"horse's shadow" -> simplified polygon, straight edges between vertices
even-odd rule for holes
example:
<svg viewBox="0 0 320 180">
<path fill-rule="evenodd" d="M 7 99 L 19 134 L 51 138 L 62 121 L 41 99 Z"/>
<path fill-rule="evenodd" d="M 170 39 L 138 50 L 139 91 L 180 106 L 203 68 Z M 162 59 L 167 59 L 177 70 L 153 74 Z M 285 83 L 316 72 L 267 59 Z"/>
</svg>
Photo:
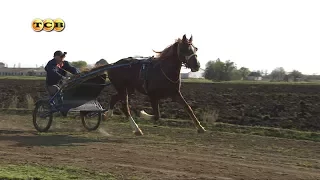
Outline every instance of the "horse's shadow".
<svg viewBox="0 0 320 180">
<path fill-rule="evenodd" d="M 58 135 L 52 134 L 36 135 L 36 133 L 25 135 L 22 134 L 27 132 L 26 131 L 16 130 L 0 130 L 0 142 L 3 141 L 13 141 L 17 143 L 10 146 L 14 146 L 22 147 L 43 146 L 84 146 L 88 144 L 89 143 L 123 143 L 124 141 L 123 140 L 112 138 L 114 139 L 108 138 L 99 138 L 91 137 L 93 138 L 71 135 Z"/>
</svg>

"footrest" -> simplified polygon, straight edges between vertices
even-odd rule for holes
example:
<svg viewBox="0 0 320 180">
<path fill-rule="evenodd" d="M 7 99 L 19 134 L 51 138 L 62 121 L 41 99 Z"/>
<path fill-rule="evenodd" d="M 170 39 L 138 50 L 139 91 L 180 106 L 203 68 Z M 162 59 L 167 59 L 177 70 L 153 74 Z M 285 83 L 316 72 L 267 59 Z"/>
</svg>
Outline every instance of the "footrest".
<svg viewBox="0 0 320 180">
<path fill-rule="evenodd" d="M 101 105 L 97 100 L 92 100 L 94 101 L 90 101 L 78 107 L 70 109 L 69 112 L 73 112 L 86 111 L 104 111 L 103 107 Z"/>
</svg>

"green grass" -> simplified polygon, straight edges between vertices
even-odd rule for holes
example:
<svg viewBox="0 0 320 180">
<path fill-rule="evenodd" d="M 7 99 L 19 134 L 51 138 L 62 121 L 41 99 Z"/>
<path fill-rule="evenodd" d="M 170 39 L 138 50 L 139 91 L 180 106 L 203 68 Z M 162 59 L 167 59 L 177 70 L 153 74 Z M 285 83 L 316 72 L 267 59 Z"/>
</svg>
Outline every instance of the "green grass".
<svg viewBox="0 0 320 180">
<path fill-rule="evenodd" d="M 223 123 L 215 123 L 211 124 L 204 124 L 207 130 L 212 131 L 235 133 L 264 136 L 275 137 L 290 139 L 303 140 L 307 140 L 316 142 L 320 142 L 320 132 L 302 131 L 291 129 L 276 128 L 272 127 L 252 126 L 238 125 Z M 171 119 L 163 119 L 156 124 L 164 128 L 170 128 L 174 127 L 185 128 L 193 128 L 193 124 L 192 124 L 191 120 Z M 13 109 L 9 110 L 5 109 L 0 109 L 0 115 L 7 115 L 14 114 L 23 117 L 27 114 L 29 114 L 32 112 L 30 110 L 22 109 Z M 127 121 L 122 119 L 125 119 L 121 116 L 116 115 L 108 120 L 108 121 L 116 124 L 123 121 L 126 125 Z M 153 127 L 154 125 L 151 121 L 140 119 L 139 117 L 135 117 L 137 123 L 142 125 L 147 126 Z M 54 121 L 58 120 L 61 122 L 65 121 L 67 122 L 73 119 L 70 115 L 68 118 L 61 119 L 57 116 Z"/>
<path fill-rule="evenodd" d="M 302 82 L 271 82 L 266 80 L 258 81 L 250 81 L 244 80 L 226 81 L 220 81 L 222 82 L 213 81 L 205 79 L 182 79 L 182 82 L 189 83 L 204 83 L 221 84 L 263 84 L 280 85 L 320 85 L 320 81 Z"/>
<path fill-rule="evenodd" d="M 90 179 L 100 179 L 102 180 L 115 179 L 111 174 L 107 174 L 101 173 L 90 172 L 86 170 L 72 167 L 49 167 L 29 165 L 0 165 L 0 179 L 13 180 L 32 179 L 37 180 L 35 179 L 48 180 L 60 180 L 81 179 L 85 180 Z"/>
<path fill-rule="evenodd" d="M 238 125 L 223 123 L 219 123 L 207 124 L 203 123 L 203 124 L 207 130 L 215 132 L 217 131 L 221 132 L 236 133 L 242 134 L 255 135 L 273 137 L 300 140 L 307 140 L 316 142 L 320 142 L 320 132 L 302 131 L 291 129 L 276 128 L 272 127 L 252 126 Z M 191 120 L 171 119 L 163 119 L 157 123 L 159 125 L 163 128 L 188 128 L 192 129 L 193 127 Z M 135 117 L 138 124 L 143 125 L 149 127 L 153 127 L 154 125 L 152 122 Z M 117 123 L 121 122 L 121 116 L 116 116 L 108 120 L 110 122 Z M 125 122 L 126 125 L 126 121 Z"/>
<path fill-rule="evenodd" d="M 205 79 L 182 79 L 182 83 L 183 82 L 189 83 L 187 82 L 196 83 L 213 83 L 213 81 Z"/>
<path fill-rule="evenodd" d="M 4 79 L 17 80 L 45 80 L 45 77 L 33 76 L 0 76 L 0 79 Z"/>
<path fill-rule="evenodd" d="M 280 85 L 320 85 L 320 82 L 316 81 L 308 82 L 275 82 L 265 81 L 261 80 L 263 81 L 233 81 L 217 82 L 212 82 L 215 83 L 232 84 L 263 84 Z"/>
<path fill-rule="evenodd" d="M 276 128 L 269 127 L 251 126 L 244 126 L 222 123 L 216 123 L 214 124 L 209 126 L 208 129 L 212 131 L 230 132 L 235 133 L 247 134 L 254 135 L 265 136 L 283 138 L 290 139 L 303 140 L 307 140 L 316 142 L 320 142 L 320 133 L 318 132 L 301 131 L 288 129 Z"/>
<path fill-rule="evenodd" d="M 320 133 L 318 132 L 301 131 L 297 130 L 278 128 L 269 127 L 253 126 L 248 126 L 238 125 L 223 123 L 215 123 L 206 126 L 206 129 L 212 131 L 226 132 L 233 133 L 237 133 L 253 135 L 265 136 L 283 138 L 290 139 L 303 140 L 307 140 L 316 142 L 320 142 Z M 180 119 L 180 123 L 179 121 L 172 122 L 175 120 L 171 120 L 168 122 L 162 124 L 165 124 L 169 126 L 179 127 L 193 127 L 190 125 L 192 125 L 190 121 L 185 121 L 185 125 L 183 125 L 183 123 Z M 165 121 L 169 121 L 167 120 L 162 120 Z"/>
</svg>

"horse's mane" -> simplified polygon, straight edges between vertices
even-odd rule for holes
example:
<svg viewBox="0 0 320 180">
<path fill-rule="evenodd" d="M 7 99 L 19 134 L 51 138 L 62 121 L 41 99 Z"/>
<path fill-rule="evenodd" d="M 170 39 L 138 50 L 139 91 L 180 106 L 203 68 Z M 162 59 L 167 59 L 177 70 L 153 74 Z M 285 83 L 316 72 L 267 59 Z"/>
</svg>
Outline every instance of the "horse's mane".
<svg viewBox="0 0 320 180">
<path fill-rule="evenodd" d="M 170 45 L 162 51 L 156 51 L 152 50 L 156 53 L 156 60 L 161 60 L 166 59 L 166 58 L 174 55 L 175 52 L 176 54 L 175 46 L 176 44 L 181 42 L 182 41 L 180 38 L 176 40 L 175 43 L 174 43 Z"/>
</svg>

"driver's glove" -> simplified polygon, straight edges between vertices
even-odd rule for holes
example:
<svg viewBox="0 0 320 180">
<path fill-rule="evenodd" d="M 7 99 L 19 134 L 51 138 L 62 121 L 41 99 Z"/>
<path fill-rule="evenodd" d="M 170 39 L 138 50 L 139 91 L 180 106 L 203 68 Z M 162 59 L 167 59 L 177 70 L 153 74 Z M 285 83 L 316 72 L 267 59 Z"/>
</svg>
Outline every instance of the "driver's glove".
<svg viewBox="0 0 320 180">
<path fill-rule="evenodd" d="M 61 82 L 64 87 L 67 83 L 69 79 L 68 77 L 64 77 L 63 75 Z"/>
</svg>

